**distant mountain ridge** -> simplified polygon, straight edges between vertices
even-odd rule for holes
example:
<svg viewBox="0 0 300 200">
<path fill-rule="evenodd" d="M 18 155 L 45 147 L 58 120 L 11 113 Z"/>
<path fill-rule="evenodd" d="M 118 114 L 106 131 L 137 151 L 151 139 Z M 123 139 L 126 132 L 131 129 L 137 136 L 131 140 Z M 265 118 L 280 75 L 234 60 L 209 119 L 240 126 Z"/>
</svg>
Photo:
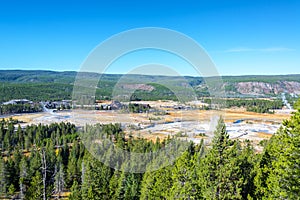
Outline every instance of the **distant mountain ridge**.
<svg viewBox="0 0 300 200">
<path fill-rule="evenodd" d="M 50 99 L 56 99 L 71 98 L 73 85 L 77 74 L 75 71 L 67 71 L 63 72 L 40 70 L 0 70 L 0 92 L 2 95 L 0 102 L 14 98 L 25 98 L 33 100 Z M 229 97 L 254 97 L 277 96 L 283 92 L 288 93 L 300 94 L 300 74 L 293 74 L 291 75 L 263 75 L 227 76 L 222 77 L 223 83 L 226 93 Z M 149 99 L 166 98 L 174 99 L 169 89 L 164 87 L 163 83 L 170 83 L 179 88 L 186 88 L 188 83 L 194 89 L 199 97 L 209 95 L 204 81 L 211 79 L 213 77 L 200 77 L 184 76 L 185 83 L 182 77 L 151 75 L 126 75 L 127 78 L 123 88 L 134 88 L 137 90 L 136 95 L 145 100 Z M 101 84 L 98 85 L 97 92 L 97 98 L 109 98 L 116 84 L 123 75 L 119 74 L 103 74 L 101 77 Z M 84 76 L 91 80 L 98 81 L 100 74 L 85 72 Z M 149 86 L 142 85 L 145 83 Z M 151 97 L 151 95 L 156 97 Z"/>
</svg>

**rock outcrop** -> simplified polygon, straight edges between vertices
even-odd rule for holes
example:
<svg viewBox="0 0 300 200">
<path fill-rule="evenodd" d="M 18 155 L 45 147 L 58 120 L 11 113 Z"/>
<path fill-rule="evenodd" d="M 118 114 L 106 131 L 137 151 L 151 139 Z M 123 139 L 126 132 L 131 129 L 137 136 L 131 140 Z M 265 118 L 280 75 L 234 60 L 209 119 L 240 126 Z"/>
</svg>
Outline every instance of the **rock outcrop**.
<svg viewBox="0 0 300 200">
<path fill-rule="evenodd" d="M 295 81 L 278 81 L 274 83 L 258 82 L 239 82 L 234 84 L 235 87 L 237 92 L 241 94 L 248 95 L 277 95 L 284 92 L 289 93 L 300 94 L 300 83 Z"/>
</svg>

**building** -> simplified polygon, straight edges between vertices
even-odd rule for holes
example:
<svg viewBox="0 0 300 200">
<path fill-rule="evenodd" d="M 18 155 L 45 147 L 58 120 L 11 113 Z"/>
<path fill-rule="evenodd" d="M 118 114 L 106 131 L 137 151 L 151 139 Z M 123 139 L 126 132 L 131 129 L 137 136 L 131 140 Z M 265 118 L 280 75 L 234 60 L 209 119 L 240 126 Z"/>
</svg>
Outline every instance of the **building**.
<svg viewBox="0 0 300 200">
<path fill-rule="evenodd" d="M 9 105 L 12 104 L 10 105 L 25 104 L 33 104 L 33 102 L 26 99 L 13 99 L 15 100 L 11 100 L 7 102 L 4 102 L 3 105 Z"/>
</svg>

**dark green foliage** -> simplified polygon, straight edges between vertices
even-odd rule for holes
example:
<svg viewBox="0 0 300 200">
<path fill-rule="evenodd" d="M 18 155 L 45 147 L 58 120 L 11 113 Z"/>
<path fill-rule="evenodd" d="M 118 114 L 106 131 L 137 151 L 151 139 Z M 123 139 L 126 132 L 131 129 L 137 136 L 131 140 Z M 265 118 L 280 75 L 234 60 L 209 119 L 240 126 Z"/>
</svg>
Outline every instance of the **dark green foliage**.
<svg viewBox="0 0 300 200">
<path fill-rule="evenodd" d="M 151 91 L 139 90 L 134 91 L 133 95 L 132 96 L 137 100 L 145 100 L 154 101 L 163 99 L 166 100 L 172 100 L 176 101 L 178 100 L 175 94 L 168 88 L 162 85 L 154 83 L 150 83 L 147 85 L 153 86 L 155 89 Z M 178 87 L 179 88 L 175 90 L 178 92 L 183 88 Z M 179 95 L 181 94 L 176 94 Z"/>
<path fill-rule="evenodd" d="M 129 103 L 128 107 L 129 111 L 129 112 L 138 113 L 143 113 L 149 111 L 150 107 L 150 105 L 149 104 L 145 105 L 146 104 L 141 104 L 133 103 L 135 104 Z"/>
<path fill-rule="evenodd" d="M 0 161 L 0 197 L 6 196 L 7 184 L 8 180 L 7 179 L 6 167 L 4 159 L 1 156 Z"/>
<path fill-rule="evenodd" d="M 281 109 L 283 106 L 282 100 L 277 100 L 279 99 L 274 100 L 256 99 L 234 99 L 226 98 L 228 99 L 224 100 L 224 106 L 222 107 L 228 108 L 237 107 L 241 107 L 246 108 L 247 111 L 261 113 L 275 113 L 271 110 L 277 109 Z M 204 98 L 204 103 L 211 104 L 217 102 L 218 100 L 216 99 L 215 98 L 213 102 L 210 98 L 206 98 L 205 100 Z"/>
<path fill-rule="evenodd" d="M 84 177 L 82 185 L 82 194 L 81 194 L 83 199 L 109 199 L 109 182 L 112 175 L 112 171 L 109 167 L 104 165 L 104 164 L 97 160 L 88 153 L 87 153 L 84 158 Z"/>
<path fill-rule="evenodd" d="M 172 186 L 169 192 L 169 195 L 164 197 L 168 197 L 168 199 L 194 199 L 198 197 L 199 197 L 199 195 L 197 189 L 198 189 L 198 185 L 196 179 L 196 173 L 195 164 L 192 159 L 194 153 L 187 151 L 183 153 L 183 154 L 176 162 L 171 172 L 172 176 L 171 178 Z"/>
<path fill-rule="evenodd" d="M 30 183 L 30 187 L 29 185 L 28 190 L 26 193 L 26 199 L 30 199 L 34 200 L 38 199 L 42 199 L 43 188 L 42 183 L 42 177 L 40 173 L 40 172 L 37 171 L 34 176 L 33 175 Z"/>
<path fill-rule="evenodd" d="M 77 139 L 78 133 L 77 135 L 75 126 L 69 123 L 65 123 L 46 125 L 35 125 L 27 126 L 24 130 L 19 126 L 16 131 L 14 127 L 15 121 L 11 120 L 7 121 L 2 120 L 0 128 L 2 135 L 1 141 L 4 141 L 1 146 L 0 150 L 2 153 L 0 165 L 0 184 L 3 184 L 3 188 L 1 188 L 1 195 L 11 195 L 13 190 L 18 191 L 19 197 L 26 197 L 26 199 L 40 199 L 43 192 L 43 182 L 42 184 L 43 173 L 46 169 L 45 185 L 46 183 L 46 196 L 51 197 L 54 186 L 54 184 L 58 181 L 61 186 L 64 181 L 64 167 L 63 163 L 67 166 L 67 162 L 62 162 L 62 157 L 57 156 L 61 154 L 68 161 L 69 147 L 62 147 L 62 141 L 73 144 Z M 45 170 L 43 165 L 42 167 L 43 156 L 45 156 L 46 164 L 46 168 Z M 5 162 L 2 162 L 3 158 L 7 158 Z M 60 187 L 60 192 L 61 192 L 64 187 Z M 74 157 L 74 159 L 78 159 L 80 157 Z M 73 156 L 81 156 L 77 154 Z M 55 147 L 54 143 L 58 144 Z"/>
<path fill-rule="evenodd" d="M 253 167 L 251 159 L 254 155 L 254 153 L 248 145 L 243 149 L 238 141 L 229 140 L 229 136 L 222 118 L 221 118 L 216 129 L 214 138 L 212 144 L 212 149 L 208 152 L 200 163 L 198 175 L 200 179 L 202 194 L 205 199 L 245 199 L 247 196 L 252 194 L 253 186 L 252 188 L 253 179 L 251 175 Z"/>
<path fill-rule="evenodd" d="M 15 104 L 17 105 L 11 104 L 7 104 L 9 105 L 0 105 L 0 115 L 6 114 L 17 113 L 24 113 L 41 112 L 42 110 L 42 108 L 40 104 Z"/>
<path fill-rule="evenodd" d="M 8 101 L 12 99 L 27 99 L 31 100 L 35 102 L 42 101 L 51 100 L 55 101 L 56 100 L 71 99 L 71 94 L 73 89 L 72 85 L 68 84 L 60 83 L 18 83 L 12 82 L 14 83 L 0 83 L 0 94 L 2 94 L 0 97 L 0 102 L 3 102 Z"/>
<path fill-rule="evenodd" d="M 77 181 L 74 181 L 74 182 L 70 190 L 71 193 L 69 197 L 70 200 L 76 200 L 81 199 L 81 194 L 80 187 Z"/>
<path fill-rule="evenodd" d="M 156 171 L 146 172 L 144 175 L 142 184 L 141 195 L 140 199 L 155 199 L 159 200 L 160 199 L 166 199 L 169 195 L 170 189 L 172 186 L 172 176 L 171 171 L 172 173 L 172 168 L 173 167 L 170 166 L 163 168 Z"/>
<path fill-rule="evenodd" d="M 64 72 L 42 71 L 3 70 L 0 70 L 0 98 L 0 102 L 4 102 L 13 99 L 29 99 L 36 102 L 38 101 L 71 99 L 72 97 L 73 85 L 78 72 Z M 188 76 L 184 77 L 178 76 L 166 76 L 126 75 L 126 84 L 134 84 L 143 83 L 154 87 L 154 90 L 149 91 L 145 90 L 135 90 L 131 95 L 132 100 L 159 100 L 164 99 L 178 101 L 177 96 L 186 97 L 187 84 L 193 89 L 198 97 L 209 97 L 210 95 L 205 82 L 211 82 L 215 77 L 206 77 L 205 80 L 201 77 L 192 77 Z M 300 82 L 300 75 L 284 75 L 282 76 L 226 76 L 222 77 L 222 81 L 225 83 L 225 89 L 228 95 L 238 95 L 243 97 L 246 96 L 238 93 L 236 87 L 236 83 L 241 82 L 252 82 L 275 83 L 280 83 L 280 81 L 291 81 Z M 111 100 L 113 91 L 115 90 L 115 87 L 122 75 L 114 74 L 109 74 L 83 73 L 78 73 L 83 76 L 88 80 L 97 83 L 96 94 L 95 93 L 96 99 L 100 99 Z M 277 96 L 271 93 L 270 96 Z"/>
<path fill-rule="evenodd" d="M 298 199 L 300 192 L 299 184 L 300 178 L 300 145 L 300 110 L 289 119 L 283 123 L 283 127 L 268 141 L 264 143 L 265 148 L 262 154 L 255 154 L 250 141 L 230 140 L 224 122 L 220 119 L 215 132 L 215 136 L 210 147 L 204 146 L 204 142 L 197 145 L 190 142 L 186 144 L 186 148 L 171 166 L 167 164 L 170 157 L 164 157 L 156 158 L 146 166 L 147 172 L 135 173 L 129 172 L 138 168 L 138 160 L 131 164 L 126 161 L 128 154 L 116 151 L 116 147 L 132 152 L 144 153 L 157 151 L 169 144 L 180 144 L 176 138 L 169 138 L 165 140 L 153 142 L 138 138 L 126 138 L 120 124 L 113 124 L 88 126 L 85 128 L 92 138 L 102 136 L 116 144 L 103 154 L 103 163 L 93 157 L 93 153 L 98 150 L 95 141 L 88 152 L 77 136 L 81 135 L 73 124 L 65 123 L 56 123 L 49 125 L 32 125 L 25 128 L 14 128 L 15 121 L 1 121 L 0 125 L 1 141 L 5 140 L 1 148 L 0 171 L 0 198 L 11 198 L 42 199 L 45 191 L 46 199 L 61 198 L 65 192 L 70 192 L 69 199 L 184 199 Z M 120 166 L 120 170 L 110 168 L 111 165 Z M 161 165 L 166 166 L 153 171 L 154 167 Z M 45 165 L 47 173 L 45 177 Z M 43 179 L 45 178 L 45 189 Z"/>
<path fill-rule="evenodd" d="M 133 173 L 126 172 L 126 168 L 128 168 L 129 167 L 127 163 L 124 163 L 121 169 L 122 171 L 120 176 L 118 180 L 117 186 L 115 190 L 116 190 L 114 194 L 113 198 L 120 199 L 139 199 L 140 193 L 140 189 L 142 177 L 142 174 L 136 173 L 137 174 Z"/>
<path fill-rule="evenodd" d="M 255 178 L 256 194 L 257 198 L 270 199 L 298 199 L 300 195 L 300 111 L 298 110 L 290 119 L 283 122 L 283 126 L 277 132 L 270 140 L 267 144 L 263 152 L 257 165 L 257 174 Z"/>
</svg>

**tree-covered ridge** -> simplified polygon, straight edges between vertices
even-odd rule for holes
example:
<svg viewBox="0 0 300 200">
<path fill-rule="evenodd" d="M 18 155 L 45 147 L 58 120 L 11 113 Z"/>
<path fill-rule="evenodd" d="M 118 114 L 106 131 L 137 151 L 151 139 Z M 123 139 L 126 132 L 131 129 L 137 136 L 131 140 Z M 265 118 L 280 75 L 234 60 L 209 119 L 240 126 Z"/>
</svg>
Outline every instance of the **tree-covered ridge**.
<svg viewBox="0 0 300 200">
<path fill-rule="evenodd" d="M 73 83 L 76 75 L 76 72 L 57 72 L 53 71 L 37 70 L 0 70 L 0 82 L 13 83 L 53 83 L 57 82 L 62 83 Z"/>
<path fill-rule="evenodd" d="M 42 82 L 73 83 L 78 72 L 72 71 L 59 72 L 55 71 L 35 70 L 0 70 L 0 82 Z M 293 81 L 300 82 L 300 74 L 292 74 L 290 75 L 254 75 L 232 76 L 222 76 L 222 80 L 229 83 L 244 82 L 255 82 L 274 83 L 278 81 Z M 182 77 L 170 76 L 150 75 L 146 75 L 130 74 L 125 76 L 133 79 L 160 80 L 172 81 L 182 79 Z M 193 86 L 197 86 L 203 82 L 203 78 L 201 77 L 185 76 L 184 78 Z M 116 81 L 123 76 L 119 74 L 103 74 L 100 78 L 104 80 L 111 81 L 117 82 Z M 95 73 L 82 72 L 86 76 L 90 78 L 94 78 L 100 76 Z M 209 80 L 209 77 L 205 78 Z"/>
<path fill-rule="evenodd" d="M 8 101 L 12 99 L 28 99 L 35 102 L 42 101 L 52 100 L 53 101 L 67 99 L 71 99 L 72 97 L 73 86 L 71 84 L 55 83 L 0 83 L 0 102 L 4 102 Z"/>
<path fill-rule="evenodd" d="M 136 90 L 134 93 L 138 99 L 145 100 L 177 100 L 178 94 L 174 95 L 174 90 L 183 96 L 188 86 L 193 89 L 197 97 L 205 97 L 210 96 L 206 82 L 211 82 L 216 77 L 210 77 L 174 76 L 142 75 L 132 74 L 127 75 L 113 74 L 102 74 L 83 72 L 78 73 L 73 71 L 67 72 L 61 72 L 32 70 L 28 71 L 22 70 L 0 70 L 0 98 L 0 102 L 4 102 L 13 99 L 29 99 L 35 101 L 56 100 L 71 99 L 73 90 L 74 83 L 78 74 L 88 80 L 97 83 L 96 94 L 96 99 L 111 99 L 115 87 L 120 79 L 125 80 L 124 84 L 138 84 L 143 83 L 155 88 L 151 91 L 141 90 Z M 295 90 L 300 91 L 299 85 L 300 81 L 300 75 L 279 75 L 271 76 L 225 76 L 221 77 L 225 91 L 229 97 L 275 96 L 286 90 Z M 259 95 L 252 95 L 252 89 L 257 85 L 240 86 L 237 84 L 245 82 L 256 83 L 268 83 L 269 85 L 260 86 L 259 90 Z M 243 87 L 247 87 L 245 93 L 243 93 Z"/>
</svg>

